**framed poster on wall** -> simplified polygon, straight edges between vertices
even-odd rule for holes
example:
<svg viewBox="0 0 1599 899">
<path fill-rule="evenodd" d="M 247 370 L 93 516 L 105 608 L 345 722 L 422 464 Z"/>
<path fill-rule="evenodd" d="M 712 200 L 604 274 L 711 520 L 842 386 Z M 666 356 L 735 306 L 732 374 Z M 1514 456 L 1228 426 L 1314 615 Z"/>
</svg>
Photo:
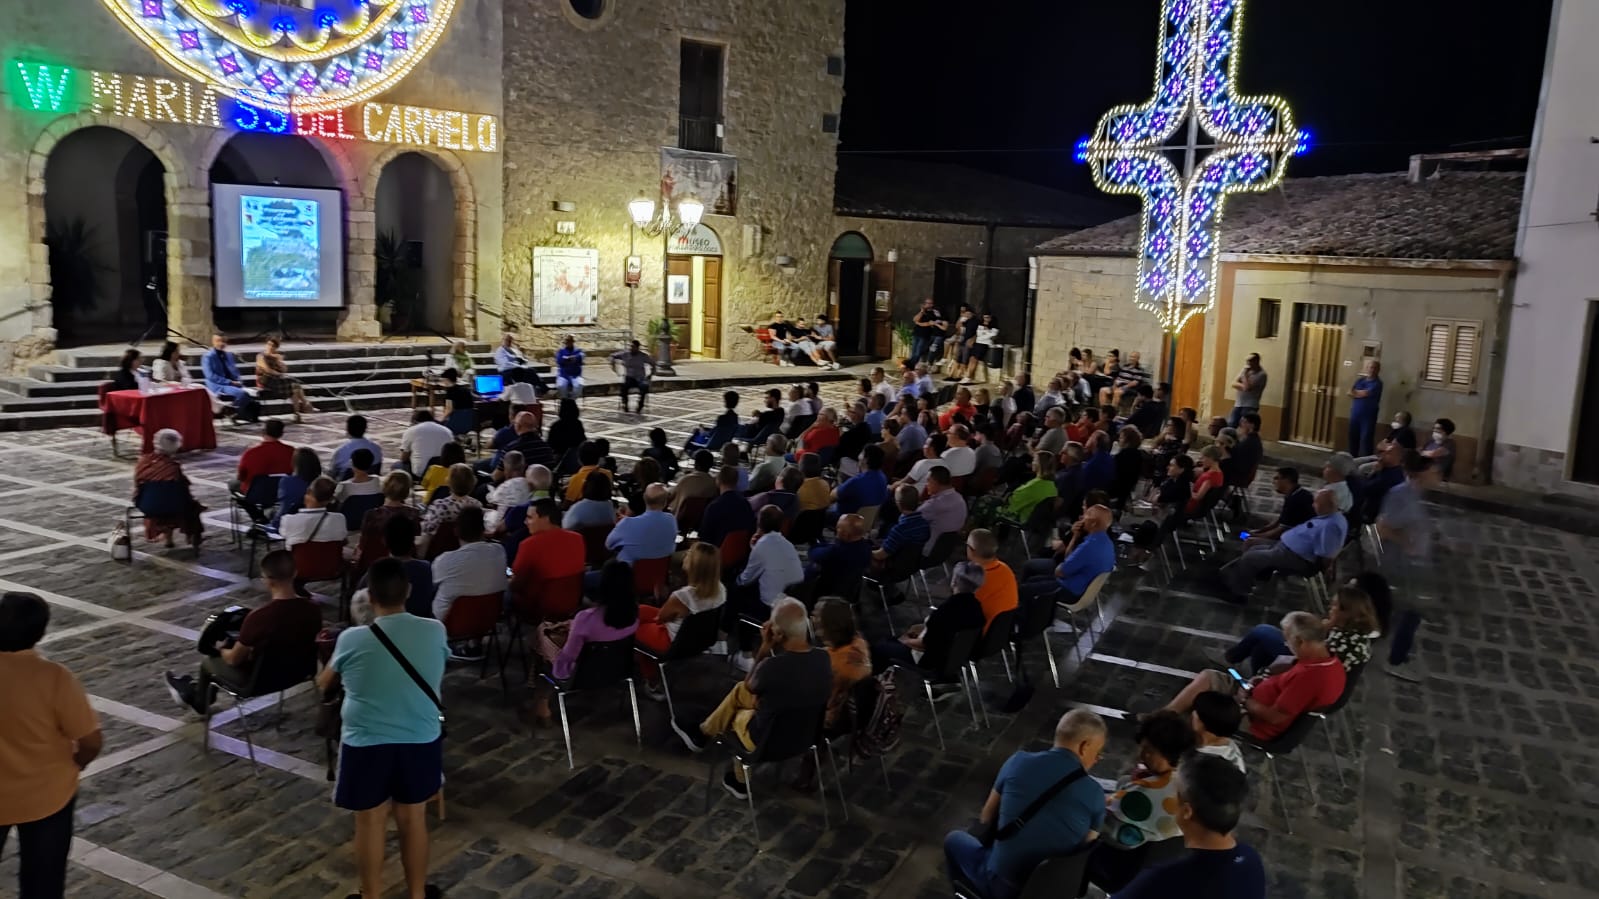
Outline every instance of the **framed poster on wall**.
<svg viewBox="0 0 1599 899">
<path fill-rule="evenodd" d="M 686 305 L 691 303 L 691 275 L 670 275 L 667 279 L 667 299 L 669 304 L 677 305 L 679 304 Z"/>
<path fill-rule="evenodd" d="M 532 324 L 536 326 L 553 325 L 590 324 L 598 320 L 599 289 L 598 284 L 598 250 L 590 248 L 552 247 L 534 247 L 533 252 L 533 279 Z"/>
</svg>

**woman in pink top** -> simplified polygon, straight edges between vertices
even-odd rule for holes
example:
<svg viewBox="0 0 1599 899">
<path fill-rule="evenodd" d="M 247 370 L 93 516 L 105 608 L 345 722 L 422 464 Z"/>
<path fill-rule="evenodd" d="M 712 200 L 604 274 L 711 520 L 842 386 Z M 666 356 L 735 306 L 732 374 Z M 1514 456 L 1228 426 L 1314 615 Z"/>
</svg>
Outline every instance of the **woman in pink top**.
<svg viewBox="0 0 1599 899">
<path fill-rule="evenodd" d="M 601 604 L 578 612 L 570 621 L 546 622 L 540 625 L 538 647 L 540 654 L 551 670 L 551 676 L 557 680 L 567 680 L 575 674 L 579 656 L 586 642 L 609 642 L 633 636 L 639 625 L 638 606 L 631 564 L 612 559 L 602 567 L 599 593 Z M 540 725 L 547 725 L 551 720 L 548 691 L 541 689 L 536 696 L 534 716 Z"/>
</svg>

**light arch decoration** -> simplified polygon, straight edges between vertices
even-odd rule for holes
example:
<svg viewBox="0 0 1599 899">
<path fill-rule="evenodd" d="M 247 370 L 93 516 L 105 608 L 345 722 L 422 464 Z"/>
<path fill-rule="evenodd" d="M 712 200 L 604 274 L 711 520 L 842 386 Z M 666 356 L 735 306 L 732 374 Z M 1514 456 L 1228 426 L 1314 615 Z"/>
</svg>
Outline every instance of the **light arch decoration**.
<svg viewBox="0 0 1599 899">
<path fill-rule="evenodd" d="M 1245 0 L 1163 0 L 1154 97 L 1144 104 L 1114 107 L 1100 119 L 1093 135 L 1078 144 L 1078 159 L 1089 164 L 1097 187 L 1109 193 L 1138 196 L 1144 201 L 1134 302 L 1157 316 L 1166 332 L 1175 336 L 1191 317 L 1211 309 L 1220 251 L 1219 230 L 1227 195 L 1268 191 L 1282 182 L 1289 157 L 1308 151 L 1310 134 L 1297 128 L 1288 103 L 1274 96 L 1241 96 L 1236 89 Z M 1187 124 L 1187 141 L 1175 146 L 1168 143 Z M 1171 158 L 1177 151 L 1185 154 L 1182 169 Z M 1200 144 L 1200 132 L 1210 138 L 1210 144 Z"/>
<path fill-rule="evenodd" d="M 457 0 L 102 0 L 118 20 L 172 68 L 241 101 L 265 109 L 296 113 L 331 112 L 371 98 L 397 84 L 425 57 L 447 30 Z"/>
</svg>

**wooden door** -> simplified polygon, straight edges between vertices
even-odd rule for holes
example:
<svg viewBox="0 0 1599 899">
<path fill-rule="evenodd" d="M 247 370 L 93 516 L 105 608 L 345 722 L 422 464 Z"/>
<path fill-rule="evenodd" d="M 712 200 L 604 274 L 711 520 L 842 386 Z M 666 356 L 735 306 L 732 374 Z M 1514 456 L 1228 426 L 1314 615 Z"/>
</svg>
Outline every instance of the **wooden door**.
<svg viewBox="0 0 1599 899">
<path fill-rule="evenodd" d="M 690 328 L 692 303 L 671 303 L 667 298 L 663 297 L 665 316 L 670 319 L 675 333 L 681 333 L 683 339 L 673 346 L 673 360 L 688 358 L 690 351 Z M 671 276 L 682 276 L 693 278 L 693 257 L 683 256 L 668 256 L 667 262 L 668 288 Z"/>
<path fill-rule="evenodd" d="M 827 312 L 836 329 L 838 327 L 840 311 L 840 295 L 843 261 L 833 257 L 828 264 L 827 297 Z"/>
<path fill-rule="evenodd" d="M 868 267 L 868 296 L 866 301 L 871 304 L 870 321 L 872 325 L 869 342 L 863 339 L 863 344 L 871 345 L 875 357 L 886 359 L 893 353 L 891 324 L 894 299 L 895 262 L 871 262 Z M 886 292 L 888 301 L 885 308 L 879 308 L 877 301 L 878 292 Z"/>
<path fill-rule="evenodd" d="M 1202 393 L 1202 370 L 1204 353 L 1205 319 L 1204 315 L 1194 315 L 1184 326 L 1177 339 L 1170 408 L 1173 415 L 1180 409 L 1186 407 L 1199 410 Z M 1164 377 L 1164 367 L 1156 376 L 1157 381 Z"/>
<path fill-rule="evenodd" d="M 1288 438 L 1295 442 L 1330 448 L 1336 444 L 1335 410 L 1339 397 L 1338 385 L 1343 357 L 1342 347 L 1346 309 L 1342 306 L 1313 304 L 1295 304 L 1296 328 L 1292 353 L 1293 364 L 1289 395 Z"/>
<path fill-rule="evenodd" d="M 703 331 L 701 355 L 705 358 L 721 358 L 720 346 L 722 329 L 721 316 L 721 267 L 722 261 L 720 257 L 705 257 L 703 265 L 702 302 Z"/>
</svg>

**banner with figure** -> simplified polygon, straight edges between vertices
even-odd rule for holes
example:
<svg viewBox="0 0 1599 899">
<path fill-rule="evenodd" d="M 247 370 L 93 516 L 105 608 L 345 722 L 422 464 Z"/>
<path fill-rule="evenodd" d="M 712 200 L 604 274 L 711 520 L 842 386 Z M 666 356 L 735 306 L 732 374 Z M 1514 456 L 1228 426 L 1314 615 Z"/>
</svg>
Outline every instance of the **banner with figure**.
<svg viewBox="0 0 1599 899">
<path fill-rule="evenodd" d="M 737 158 L 733 156 L 663 147 L 661 151 L 661 198 L 675 217 L 679 201 L 692 197 L 702 203 L 706 214 L 731 216 L 736 214 L 737 200 Z"/>
<path fill-rule="evenodd" d="M 537 247 L 533 249 L 533 286 L 532 325 L 558 325 L 591 324 L 597 321 L 599 300 L 598 275 L 599 250 L 591 248 Z"/>
</svg>

